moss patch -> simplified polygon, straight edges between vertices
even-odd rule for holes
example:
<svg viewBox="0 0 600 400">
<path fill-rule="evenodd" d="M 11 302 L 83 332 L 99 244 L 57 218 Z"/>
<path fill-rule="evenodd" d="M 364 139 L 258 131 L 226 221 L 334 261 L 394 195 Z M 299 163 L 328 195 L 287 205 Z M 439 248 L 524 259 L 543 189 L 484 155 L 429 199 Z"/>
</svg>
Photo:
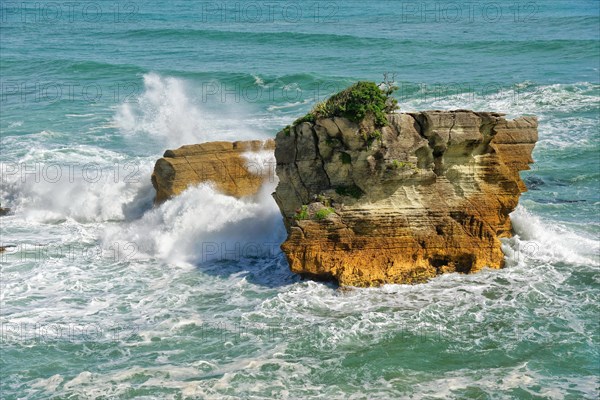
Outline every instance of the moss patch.
<svg viewBox="0 0 600 400">
<path fill-rule="evenodd" d="M 328 216 L 336 212 L 335 211 L 334 209 L 330 207 L 326 207 L 321 209 L 315 213 L 315 219 L 319 220 L 323 220 L 324 219 Z"/>
<path fill-rule="evenodd" d="M 296 215 L 293 217 L 297 220 L 305 220 L 309 219 L 308 205 L 302 205 L 301 208 L 296 210 Z"/>
</svg>

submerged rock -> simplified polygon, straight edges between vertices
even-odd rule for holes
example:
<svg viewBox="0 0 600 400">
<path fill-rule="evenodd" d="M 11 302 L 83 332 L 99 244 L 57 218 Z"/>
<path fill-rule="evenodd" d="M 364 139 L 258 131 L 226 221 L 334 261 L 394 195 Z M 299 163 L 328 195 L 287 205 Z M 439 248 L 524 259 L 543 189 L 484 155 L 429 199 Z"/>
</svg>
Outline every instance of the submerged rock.
<svg viewBox="0 0 600 400">
<path fill-rule="evenodd" d="M 545 181 L 540 177 L 536 176 L 530 176 L 524 179 L 524 181 L 526 185 L 528 190 L 540 190 L 539 187 L 544 185 Z"/>
<path fill-rule="evenodd" d="M 244 155 L 245 153 L 258 152 L 263 150 L 271 152 L 274 148 L 274 140 L 263 141 L 253 140 L 254 141 L 220 142 L 211 142 L 193 145 L 187 145 L 175 150 L 167 150 L 161 159 L 156 162 L 152 177 L 152 183 L 156 191 L 155 203 L 159 204 L 171 197 L 179 194 L 190 186 L 205 182 L 210 182 L 214 184 L 216 189 L 227 195 L 238 197 L 250 196 L 257 193 L 266 179 L 273 178 L 274 173 L 273 169 L 266 165 L 249 161 Z"/>
<path fill-rule="evenodd" d="M 457 110 L 387 114 L 388 124 L 379 128 L 353 122 L 347 118 L 333 117 L 300 122 L 277 133 L 275 152 L 279 182 L 274 197 L 283 215 L 288 237 L 282 246 L 293 272 L 320 279 L 335 279 L 342 285 L 369 286 L 387 283 L 420 283 L 444 272 L 475 272 L 485 267 L 502 268 L 504 259 L 499 238 L 511 236 L 510 214 L 516 206 L 520 195 L 526 188 L 518 173 L 532 163 L 531 153 L 537 140 L 537 118 L 523 117 L 508 121 L 499 113 Z"/>
</svg>

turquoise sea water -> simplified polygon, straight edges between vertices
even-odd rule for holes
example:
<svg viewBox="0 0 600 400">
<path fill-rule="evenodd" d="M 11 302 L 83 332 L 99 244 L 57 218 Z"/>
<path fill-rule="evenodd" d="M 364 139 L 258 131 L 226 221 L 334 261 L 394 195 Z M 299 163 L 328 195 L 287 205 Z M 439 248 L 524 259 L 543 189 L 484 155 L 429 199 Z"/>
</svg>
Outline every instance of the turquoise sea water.
<svg viewBox="0 0 600 400">
<path fill-rule="evenodd" d="M 16 2 L 1 2 L 0 47 L 1 204 L 13 210 L 1 220 L 1 246 L 10 246 L 0 259 L 1 399 L 313 399 L 597 399 L 600 391 L 600 317 L 599 198 L 600 2 L 593 0 L 563 0 L 467 3 L 446 1 L 328 1 Z M 395 73 L 401 110 L 464 109 L 538 115 L 540 139 L 534 151 L 535 165 L 522 175 L 529 188 L 512 216 L 516 236 L 503 244 L 508 268 L 471 275 L 449 274 L 422 285 L 341 291 L 330 285 L 302 280 L 290 273 L 277 245 L 286 237 L 279 212 L 270 195 L 274 181 L 256 204 L 220 196 L 209 187 L 197 187 L 154 209 L 150 176 L 155 160 L 168 148 L 204 141 L 271 137 L 326 96 L 358 80 L 381 80 L 383 72 Z M 262 153 L 253 161 L 261 164 L 272 156 Z"/>
</svg>

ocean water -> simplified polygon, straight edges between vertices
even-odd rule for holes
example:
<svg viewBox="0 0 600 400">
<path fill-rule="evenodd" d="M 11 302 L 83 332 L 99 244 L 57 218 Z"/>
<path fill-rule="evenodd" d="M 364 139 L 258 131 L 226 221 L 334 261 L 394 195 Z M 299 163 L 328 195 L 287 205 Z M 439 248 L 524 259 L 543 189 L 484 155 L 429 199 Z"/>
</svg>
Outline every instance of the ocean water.
<svg viewBox="0 0 600 400">
<path fill-rule="evenodd" d="M 130 1 L 2 2 L 0 32 L 1 206 L 11 208 L 11 214 L 0 218 L 2 246 L 11 246 L 0 257 L 0 398 L 5 399 L 598 399 L 600 387 L 599 127 L 600 105 L 600 2 L 593 0 L 550 0 L 502 2 L 404 1 Z M 267 138 L 309 110 L 318 100 L 358 80 L 380 81 L 384 72 L 395 74 L 401 110 L 470 109 L 539 116 L 540 139 L 534 151 L 535 164 L 522 175 L 529 189 L 512 215 L 516 235 L 503 243 L 508 267 L 471 275 L 447 274 L 425 284 L 342 291 L 332 285 L 302 280 L 290 273 L 278 246 L 286 238 L 280 214 L 270 195 L 277 182 L 274 178 L 255 203 L 220 196 L 209 186 L 198 186 L 154 209 L 150 176 L 154 163 L 166 149 L 204 141 Z M 271 154 L 259 154 L 252 162 L 270 161 Z"/>
</svg>

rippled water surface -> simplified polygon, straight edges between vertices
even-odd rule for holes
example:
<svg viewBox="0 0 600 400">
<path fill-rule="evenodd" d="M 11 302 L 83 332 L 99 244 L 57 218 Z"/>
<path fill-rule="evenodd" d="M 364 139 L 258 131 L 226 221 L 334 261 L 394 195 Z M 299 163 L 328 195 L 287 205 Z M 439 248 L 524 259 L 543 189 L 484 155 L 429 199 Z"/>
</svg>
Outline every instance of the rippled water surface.
<svg viewBox="0 0 600 400">
<path fill-rule="evenodd" d="M 599 187 L 600 11 L 598 1 L 545 1 L 502 3 L 413 2 L 395 1 L 359 2 L 338 2 L 162 2 L 2 3 L 0 63 L 2 88 L 0 121 L 2 178 L 0 203 L 13 211 L 1 220 L 1 246 L 9 246 L 1 257 L 1 397 L 5 399 L 181 399 L 185 398 L 384 399 L 597 399 L 599 394 Z M 380 81 L 385 71 L 395 72 L 401 110 L 470 109 L 539 116 L 539 141 L 534 151 L 535 165 L 522 175 L 529 188 L 512 216 L 516 236 L 503 242 L 508 268 L 471 275 L 447 274 L 426 284 L 343 291 L 326 284 L 304 281 L 291 274 L 278 246 L 286 235 L 279 212 L 270 195 L 277 182 L 271 182 L 256 204 L 225 197 L 207 186 L 196 187 L 153 209 L 152 167 L 165 149 L 202 141 L 268 138 L 308 110 L 319 100 L 359 79 Z M 256 163 L 270 160 L 272 155 L 262 153 Z"/>
</svg>

